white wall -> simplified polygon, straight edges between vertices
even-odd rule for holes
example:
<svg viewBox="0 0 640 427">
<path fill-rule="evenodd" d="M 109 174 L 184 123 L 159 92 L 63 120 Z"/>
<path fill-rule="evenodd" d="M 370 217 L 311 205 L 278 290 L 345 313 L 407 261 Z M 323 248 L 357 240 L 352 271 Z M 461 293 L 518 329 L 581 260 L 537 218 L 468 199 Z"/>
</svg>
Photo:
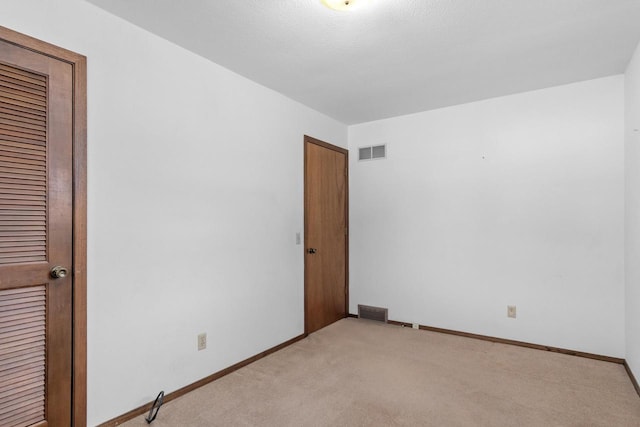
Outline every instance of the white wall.
<svg viewBox="0 0 640 427">
<path fill-rule="evenodd" d="M 624 224 L 623 131 L 623 76 L 616 76 L 362 124 L 348 128 L 351 157 L 350 310 L 356 312 L 358 303 L 388 307 L 392 319 L 624 358 L 624 305 L 623 228 Z M 388 160 L 357 162 L 357 147 L 388 143 Z M 507 304 L 517 305 L 517 319 L 507 319 Z"/>
<path fill-rule="evenodd" d="M 88 425 L 95 425 L 152 400 L 161 388 L 169 392 L 303 333 L 303 247 L 295 245 L 295 232 L 303 230 L 303 133 L 346 147 L 347 127 L 341 124 L 144 31 L 81 0 L 12 0 L 1 3 L 0 24 L 88 56 L 88 219 Z M 208 350 L 196 352 L 196 335 L 208 332 Z"/>
<path fill-rule="evenodd" d="M 625 240 L 626 308 L 626 359 L 636 378 L 640 379 L 640 233 L 640 45 L 639 45 L 626 71 L 625 78 L 625 218 Z"/>
</svg>

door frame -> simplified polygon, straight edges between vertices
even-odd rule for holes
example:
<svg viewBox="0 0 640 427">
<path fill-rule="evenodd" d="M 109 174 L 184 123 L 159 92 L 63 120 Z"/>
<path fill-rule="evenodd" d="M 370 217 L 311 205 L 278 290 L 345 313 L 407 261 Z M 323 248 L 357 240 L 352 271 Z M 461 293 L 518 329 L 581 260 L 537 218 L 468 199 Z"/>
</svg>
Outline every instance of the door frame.
<svg viewBox="0 0 640 427">
<path fill-rule="evenodd" d="M 307 294 L 308 282 L 308 273 L 306 251 L 309 246 L 308 237 L 309 217 L 308 219 L 309 209 L 309 203 L 307 191 L 307 148 L 308 144 L 313 144 L 345 155 L 346 192 L 345 193 L 345 215 L 346 221 L 345 250 L 345 317 L 349 316 L 349 237 L 350 233 L 349 218 L 349 154 L 348 150 L 306 135 L 304 135 L 304 190 L 304 246 L 303 250 L 304 262 L 304 331 L 305 335 L 309 335 L 308 320 L 308 298 Z"/>
<path fill-rule="evenodd" d="M 73 145 L 72 154 L 73 174 L 72 239 L 73 264 L 72 269 L 73 290 L 72 299 L 72 339 L 73 343 L 72 356 L 72 394 L 71 398 L 72 410 L 72 426 L 86 426 L 87 414 L 86 406 L 87 398 L 86 376 L 87 354 L 86 348 L 87 330 L 86 312 L 87 308 L 86 292 L 87 280 L 86 268 L 87 260 L 87 176 L 86 166 L 87 118 L 86 56 L 84 56 L 0 26 L 0 40 L 70 64 L 73 70 Z"/>
</svg>

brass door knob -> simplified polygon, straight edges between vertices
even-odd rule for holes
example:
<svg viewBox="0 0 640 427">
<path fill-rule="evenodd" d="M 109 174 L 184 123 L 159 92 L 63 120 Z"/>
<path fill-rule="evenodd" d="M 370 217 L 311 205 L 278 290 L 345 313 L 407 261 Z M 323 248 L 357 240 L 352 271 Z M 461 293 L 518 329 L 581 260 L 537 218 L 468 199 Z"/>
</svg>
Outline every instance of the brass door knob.
<svg viewBox="0 0 640 427">
<path fill-rule="evenodd" d="M 64 267 L 60 266 L 56 266 L 51 269 L 50 273 L 51 277 L 56 279 L 59 278 L 63 278 L 67 276 L 68 274 L 68 270 Z"/>
</svg>

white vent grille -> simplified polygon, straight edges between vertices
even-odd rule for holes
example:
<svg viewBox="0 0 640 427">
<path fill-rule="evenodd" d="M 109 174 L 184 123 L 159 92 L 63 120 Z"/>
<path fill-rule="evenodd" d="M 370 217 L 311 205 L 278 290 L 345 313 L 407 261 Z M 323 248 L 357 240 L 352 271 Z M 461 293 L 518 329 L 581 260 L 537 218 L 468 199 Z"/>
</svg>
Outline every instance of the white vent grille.
<svg viewBox="0 0 640 427">
<path fill-rule="evenodd" d="M 375 160 L 382 159 L 386 158 L 387 149 L 386 151 L 386 145 L 376 145 L 378 146 L 359 147 L 359 161 L 368 160 Z"/>
<path fill-rule="evenodd" d="M 359 149 L 359 160 L 370 160 L 372 157 L 372 152 L 371 148 L 373 147 L 365 147 Z"/>
</svg>

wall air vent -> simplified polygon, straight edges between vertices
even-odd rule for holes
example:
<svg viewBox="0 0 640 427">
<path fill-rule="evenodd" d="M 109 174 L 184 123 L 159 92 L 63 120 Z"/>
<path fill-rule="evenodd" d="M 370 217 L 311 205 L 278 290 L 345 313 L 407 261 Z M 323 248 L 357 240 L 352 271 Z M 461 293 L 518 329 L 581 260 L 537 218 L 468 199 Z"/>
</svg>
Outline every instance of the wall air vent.
<svg viewBox="0 0 640 427">
<path fill-rule="evenodd" d="M 386 145 L 376 145 L 378 146 L 359 147 L 359 161 L 368 160 L 373 160 L 382 159 L 386 158 Z"/>
<path fill-rule="evenodd" d="M 388 319 L 388 309 L 386 308 L 377 307 L 362 305 L 358 304 L 358 318 L 372 320 L 387 323 Z"/>
</svg>

